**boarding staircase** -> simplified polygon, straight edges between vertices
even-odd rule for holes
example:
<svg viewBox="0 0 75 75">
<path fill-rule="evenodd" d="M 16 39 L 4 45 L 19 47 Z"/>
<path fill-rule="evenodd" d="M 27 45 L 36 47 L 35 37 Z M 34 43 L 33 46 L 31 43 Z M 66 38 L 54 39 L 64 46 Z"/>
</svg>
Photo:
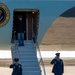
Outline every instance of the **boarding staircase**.
<svg viewBox="0 0 75 75">
<path fill-rule="evenodd" d="M 46 75 L 46 73 L 45 73 L 45 67 L 44 67 L 44 63 L 43 63 L 42 58 L 40 58 L 39 61 L 37 57 L 37 50 L 36 50 L 36 46 L 32 40 L 28 40 L 24 42 L 24 46 L 18 46 L 18 43 L 15 43 L 15 46 L 13 46 L 11 47 L 11 52 L 12 52 L 12 61 L 14 58 L 19 58 L 19 60 L 22 66 L 22 68 L 23 70 L 22 70 L 22 75 L 42 75 L 42 72 L 44 72 L 43 75 Z M 40 66 L 40 62 L 43 64 Z M 43 67 L 43 69 L 41 69 L 41 66 Z M 41 55 L 41 54 L 40 54 Z M 43 71 L 42 71 L 43 70 Z"/>
</svg>

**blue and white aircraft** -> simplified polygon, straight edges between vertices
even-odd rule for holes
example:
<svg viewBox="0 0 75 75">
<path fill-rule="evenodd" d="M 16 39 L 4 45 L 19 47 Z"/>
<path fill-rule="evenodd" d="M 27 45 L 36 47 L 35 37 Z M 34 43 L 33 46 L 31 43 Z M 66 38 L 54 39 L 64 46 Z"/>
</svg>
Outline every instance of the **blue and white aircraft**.
<svg viewBox="0 0 75 75">
<path fill-rule="evenodd" d="M 42 59 L 39 49 L 39 44 L 41 43 L 42 39 L 47 31 L 48 29 L 57 18 L 63 13 L 69 9 L 73 8 L 74 6 L 75 8 L 75 1 L 65 0 L 0 0 L 0 50 L 10 50 L 11 48 L 12 54 L 12 59 L 16 57 L 18 57 L 23 67 L 23 75 L 42 75 L 42 74 L 41 72 L 45 72 L 43 73 L 45 75 L 46 75 L 44 64 L 42 60 Z M 23 21 L 25 28 L 24 38 L 25 42 L 25 46 L 23 47 L 21 47 L 17 46 L 17 42 L 18 36 L 17 38 L 17 33 L 18 32 L 14 33 L 15 25 L 16 25 L 18 29 L 18 25 L 16 24 L 17 18 L 18 16 L 16 15 L 22 15 L 23 17 Z M 36 40 L 37 39 L 38 44 L 34 44 L 32 41 L 32 40 L 35 35 Z M 40 54 L 40 59 L 38 63 L 38 61 L 36 51 L 38 48 L 39 56 Z M 43 71 L 41 71 L 40 67 L 39 63 L 40 63 L 40 61 L 43 67 Z M 16 42 L 16 43 L 14 42 L 15 40 Z M 34 46 L 37 46 L 37 48 L 36 47 Z"/>
<path fill-rule="evenodd" d="M 14 28 L 14 21 L 16 17 L 15 15 L 18 14 L 22 14 L 25 20 L 25 22 L 27 18 L 31 20 L 27 22 L 29 22 L 30 23 L 28 27 L 28 28 L 27 30 L 27 25 L 26 28 L 27 31 L 28 30 L 28 32 L 26 31 L 25 36 L 25 40 L 33 39 L 32 38 L 32 31 L 34 31 L 37 37 L 37 38 L 39 45 L 48 29 L 51 25 L 56 19 L 58 17 L 64 12 L 69 9 L 73 7 L 75 7 L 75 1 L 65 0 L 0 0 L 0 9 L 3 14 L 2 13 L 3 17 L 2 21 L 0 16 L 0 49 L 10 49 L 12 45 L 12 43 L 11 43 L 13 40 L 14 32 L 13 34 Z M 31 22 L 32 23 L 34 24 L 32 28 L 31 26 Z M 31 21 L 33 17 L 34 21 Z M 27 15 L 29 16 L 26 16 Z"/>
</svg>

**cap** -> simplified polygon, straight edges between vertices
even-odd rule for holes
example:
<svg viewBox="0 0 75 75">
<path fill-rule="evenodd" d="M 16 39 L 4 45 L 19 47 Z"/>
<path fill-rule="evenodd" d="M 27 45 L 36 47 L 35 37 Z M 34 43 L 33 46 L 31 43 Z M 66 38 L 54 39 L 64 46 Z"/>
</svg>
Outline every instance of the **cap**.
<svg viewBox="0 0 75 75">
<path fill-rule="evenodd" d="M 55 55 L 59 56 L 60 54 L 61 53 L 56 53 Z"/>
<path fill-rule="evenodd" d="M 14 58 L 14 62 L 15 60 L 16 62 L 20 60 L 18 58 Z"/>
</svg>

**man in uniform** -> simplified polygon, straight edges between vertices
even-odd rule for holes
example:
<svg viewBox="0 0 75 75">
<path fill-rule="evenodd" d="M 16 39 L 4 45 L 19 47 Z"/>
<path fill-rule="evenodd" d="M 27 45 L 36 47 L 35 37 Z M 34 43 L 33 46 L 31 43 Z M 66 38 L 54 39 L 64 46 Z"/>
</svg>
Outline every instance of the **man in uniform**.
<svg viewBox="0 0 75 75">
<path fill-rule="evenodd" d="M 14 68 L 13 69 L 12 75 L 22 75 L 22 67 L 20 63 L 19 65 L 19 60 L 20 59 L 16 58 L 14 59 L 14 63 L 10 65 L 10 68 Z"/>
<path fill-rule="evenodd" d="M 53 72 L 54 74 L 55 75 L 63 75 L 64 71 L 64 67 L 63 60 L 58 57 L 60 57 L 60 53 L 56 53 L 55 55 L 57 56 L 49 63 L 53 64 L 52 74 Z"/>
</svg>

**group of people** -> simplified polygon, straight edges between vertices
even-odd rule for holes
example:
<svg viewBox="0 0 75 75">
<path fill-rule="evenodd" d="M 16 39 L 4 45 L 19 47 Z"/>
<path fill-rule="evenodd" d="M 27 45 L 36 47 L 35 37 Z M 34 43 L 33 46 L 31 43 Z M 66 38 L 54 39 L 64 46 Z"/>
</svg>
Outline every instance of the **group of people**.
<svg viewBox="0 0 75 75">
<path fill-rule="evenodd" d="M 55 55 L 57 56 L 53 59 L 52 60 L 50 63 L 54 65 L 53 66 L 52 73 L 54 73 L 54 75 L 63 75 L 64 71 L 64 64 L 62 59 L 60 59 L 60 53 L 56 53 Z M 19 62 L 19 60 L 20 59 L 16 58 L 14 59 L 14 63 L 10 65 L 10 68 L 14 68 L 13 69 L 12 75 L 22 75 L 22 66 Z"/>
</svg>

